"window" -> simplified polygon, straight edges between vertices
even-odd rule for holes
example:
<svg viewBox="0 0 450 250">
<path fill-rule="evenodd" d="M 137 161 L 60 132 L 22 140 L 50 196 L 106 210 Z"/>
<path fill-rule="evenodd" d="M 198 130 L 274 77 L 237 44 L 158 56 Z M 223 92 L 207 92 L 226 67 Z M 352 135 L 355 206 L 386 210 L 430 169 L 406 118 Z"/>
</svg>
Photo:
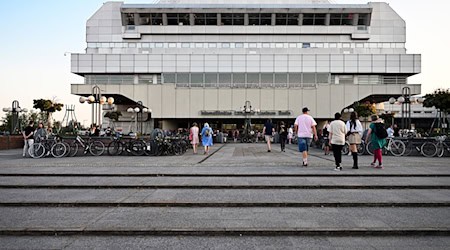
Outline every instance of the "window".
<svg viewBox="0 0 450 250">
<path fill-rule="evenodd" d="M 341 14 L 330 14 L 330 25 L 353 25 L 353 14 L 351 13 L 345 13 Z"/>
<path fill-rule="evenodd" d="M 124 25 L 135 25 L 134 15 L 136 14 L 130 13 L 125 13 L 124 16 Z"/>
<path fill-rule="evenodd" d="M 299 14 L 288 14 L 287 25 L 298 25 L 298 22 Z"/>
<path fill-rule="evenodd" d="M 162 14 L 160 13 L 140 13 L 139 16 L 139 24 L 142 25 L 162 25 Z"/>
<path fill-rule="evenodd" d="M 329 75 L 331 74 L 323 73 L 317 73 L 317 83 L 322 84 L 326 84 L 330 83 L 329 79 Z"/>
<path fill-rule="evenodd" d="M 204 80 L 205 78 L 205 87 L 216 87 L 217 85 L 217 74 L 211 73 L 205 73 Z"/>
<path fill-rule="evenodd" d="M 249 21 L 249 25 L 271 25 L 271 13 L 249 13 L 248 15 Z"/>
<path fill-rule="evenodd" d="M 280 14 L 276 14 L 276 23 L 274 24 L 279 25 L 287 25 L 287 15 L 289 14 L 285 14 L 281 13 Z"/>
<path fill-rule="evenodd" d="M 191 73 L 191 77 L 190 84 L 191 87 L 203 87 L 203 83 L 204 81 L 203 77 L 203 73 Z"/>
<path fill-rule="evenodd" d="M 166 73 L 162 75 L 164 76 L 163 77 L 164 83 L 175 83 L 176 81 L 176 74 L 174 73 Z"/>
<path fill-rule="evenodd" d="M 369 14 L 361 14 L 363 13 L 359 14 L 358 22 L 358 26 L 359 25 L 369 26 L 370 21 L 370 17 Z"/>
<path fill-rule="evenodd" d="M 219 76 L 219 86 L 222 87 L 231 87 L 231 74 L 229 73 L 220 73 Z"/>
<path fill-rule="evenodd" d="M 230 43 L 222 43 L 222 48 L 230 48 Z"/>
<path fill-rule="evenodd" d="M 259 78 L 259 74 L 257 73 L 248 73 L 247 76 L 247 87 L 250 88 L 258 88 L 259 86 L 259 82 L 260 82 Z"/>
<path fill-rule="evenodd" d="M 244 25 L 244 14 L 242 13 L 222 13 L 221 15 L 221 19 L 222 25 Z"/>
<path fill-rule="evenodd" d="M 167 19 L 168 25 L 190 25 L 190 17 L 189 13 L 168 13 L 167 15 Z"/>
<path fill-rule="evenodd" d="M 196 25 L 217 25 L 217 14 L 213 13 L 197 13 L 199 14 L 194 14 L 195 24 Z"/>
<path fill-rule="evenodd" d="M 304 14 L 303 19 L 303 25 L 325 25 L 326 15 L 327 14 Z"/>
<path fill-rule="evenodd" d="M 189 48 L 190 47 L 190 43 L 183 43 L 181 44 L 182 48 Z"/>
</svg>

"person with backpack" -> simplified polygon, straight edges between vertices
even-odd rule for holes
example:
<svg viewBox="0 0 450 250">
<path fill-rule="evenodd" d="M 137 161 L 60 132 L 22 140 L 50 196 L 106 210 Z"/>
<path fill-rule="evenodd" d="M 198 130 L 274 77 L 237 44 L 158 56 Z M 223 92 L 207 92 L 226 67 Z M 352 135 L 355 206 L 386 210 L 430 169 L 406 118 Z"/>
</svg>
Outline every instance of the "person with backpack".
<svg viewBox="0 0 450 250">
<path fill-rule="evenodd" d="M 382 149 L 386 144 L 387 132 L 385 128 L 384 129 L 384 125 L 377 115 L 372 115 L 371 117 L 372 123 L 370 124 L 366 139 L 365 141 L 368 142 L 369 138 L 370 138 L 374 152 L 374 158 L 372 164 L 371 162 L 371 166 L 377 168 L 382 169 L 384 168 L 382 162 Z M 378 159 L 378 165 L 375 164 Z"/>
<path fill-rule="evenodd" d="M 285 152 L 285 147 L 287 139 L 288 133 L 287 129 L 284 122 L 282 121 L 281 121 L 279 129 L 279 133 L 281 149 L 282 152 Z"/>
<path fill-rule="evenodd" d="M 204 147 L 204 154 L 209 154 L 209 150 L 210 148 L 213 144 L 212 136 L 213 132 L 208 123 L 206 123 L 205 122 L 204 127 L 201 132 L 202 139 L 202 143 Z"/>
<path fill-rule="evenodd" d="M 327 119 L 325 122 L 325 124 L 322 130 L 323 146 L 324 151 L 325 155 L 328 155 L 330 150 L 329 141 L 329 139 L 330 123 Z"/>
</svg>

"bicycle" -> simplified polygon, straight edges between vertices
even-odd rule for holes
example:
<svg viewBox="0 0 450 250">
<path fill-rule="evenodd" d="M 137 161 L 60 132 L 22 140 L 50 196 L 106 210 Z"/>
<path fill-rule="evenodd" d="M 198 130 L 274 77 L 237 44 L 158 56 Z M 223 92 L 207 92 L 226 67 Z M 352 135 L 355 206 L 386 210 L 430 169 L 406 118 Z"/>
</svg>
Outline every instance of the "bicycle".
<svg viewBox="0 0 450 250">
<path fill-rule="evenodd" d="M 445 136 L 438 136 L 435 138 L 436 142 L 426 142 L 421 146 L 422 154 L 426 157 L 432 157 L 437 155 L 438 157 L 442 157 L 445 153 L 446 152 L 450 152 L 450 146 L 444 141 L 448 138 L 444 135 Z"/>
<path fill-rule="evenodd" d="M 142 140 L 137 139 L 133 137 L 127 138 L 128 141 L 124 141 L 121 136 L 117 137 L 114 137 L 112 141 L 108 144 L 107 149 L 107 153 L 112 156 L 115 155 L 120 155 L 124 153 L 122 152 L 126 152 L 131 154 L 135 156 L 140 156 L 144 155 L 147 147 L 146 143 Z"/>
<path fill-rule="evenodd" d="M 59 141 L 59 137 L 57 135 L 55 138 L 49 139 L 39 137 L 35 140 L 38 141 L 32 145 L 28 150 L 29 155 L 33 158 L 37 159 L 51 154 L 53 157 L 58 158 L 62 157 L 66 155 L 67 148 L 64 142 Z"/>
<path fill-rule="evenodd" d="M 81 138 L 78 134 L 76 138 L 70 145 L 70 156 L 72 157 L 78 154 L 79 144 L 83 149 L 83 154 L 85 155 L 89 151 L 91 155 L 96 156 L 98 156 L 102 155 L 105 149 L 104 143 L 98 140 L 92 140 L 92 138 L 89 138 L 87 142 L 82 138 Z"/>
<path fill-rule="evenodd" d="M 389 152 L 394 156 L 402 156 L 404 153 L 406 148 L 404 143 L 400 140 L 395 139 L 390 137 L 386 138 L 387 142 L 382 149 L 384 154 L 388 154 L 386 153 Z M 372 141 L 369 141 L 366 145 L 366 151 L 371 155 L 373 155 L 374 148 L 372 146 Z"/>
</svg>

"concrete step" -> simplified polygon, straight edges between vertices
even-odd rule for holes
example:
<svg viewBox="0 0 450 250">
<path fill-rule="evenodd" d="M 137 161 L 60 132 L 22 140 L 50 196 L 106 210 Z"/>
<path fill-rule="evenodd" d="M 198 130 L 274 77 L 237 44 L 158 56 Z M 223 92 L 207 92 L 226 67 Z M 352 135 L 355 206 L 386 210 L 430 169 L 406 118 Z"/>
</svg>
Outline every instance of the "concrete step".
<svg viewBox="0 0 450 250">
<path fill-rule="evenodd" d="M 0 212 L 3 218 L 0 227 L 0 235 L 175 235 L 206 235 L 210 236 L 239 235 L 257 235 L 261 236 L 288 235 L 309 235 L 360 236 L 364 235 L 381 236 L 410 235 L 421 235 L 450 236 L 450 210 L 446 208 L 434 207 L 396 208 L 382 207 L 378 208 L 360 207 L 344 207 L 330 208 L 326 207 L 302 208 L 228 208 L 146 207 L 135 208 L 123 207 L 112 208 L 48 207 L 0 207 Z"/>
<path fill-rule="evenodd" d="M 313 206 L 321 205 L 326 206 L 338 206 L 334 204 L 361 206 L 375 204 L 379 206 L 408 206 L 408 204 L 417 204 L 417 206 L 427 206 L 427 204 L 447 204 L 450 200 L 450 191 L 446 189 L 418 189 L 384 190 L 370 189 L 366 190 L 350 189 L 339 190 L 329 189 L 304 189 L 300 190 L 292 189 L 231 189 L 227 190 L 215 189 L 0 189 L 1 204 L 30 204 L 37 203 L 62 204 L 90 204 L 111 203 L 137 205 L 148 206 L 161 204 L 169 206 L 177 206 L 177 204 L 190 204 L 194 206 L 217 206 L 221 204 L 225 206 L 270 206 Z"/>
</svg>

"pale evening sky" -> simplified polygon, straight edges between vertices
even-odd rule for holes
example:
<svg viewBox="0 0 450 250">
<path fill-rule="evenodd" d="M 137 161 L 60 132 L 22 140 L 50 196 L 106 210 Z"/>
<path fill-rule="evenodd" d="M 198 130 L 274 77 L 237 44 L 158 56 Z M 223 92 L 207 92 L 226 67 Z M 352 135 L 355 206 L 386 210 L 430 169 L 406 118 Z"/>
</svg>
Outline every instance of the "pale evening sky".
<svg viewBox="0 0 450 250">
<path fill-rule="evenodd" d="M 4 116 L 2 108 L 11 106 L 12 100 L 18 100 L 22 108 L 32 108 L 32 99 L 55 98 L 65 104 L 76 104 L 76 115 L 81 124 L 90 122 L 90 106 L 86 104 L 82 105 L 78 103 L 78 96 L 70 95 L 70 83 L 82 83 L 82 78 L 70 72 L 70 55 L 64 56 L 64 52 L 72 52 L 83 53 L 86 47 L 85 34 L 85 25 L 87 20 L 102 4 L 105 0 L 32 0 L 10 1 L 0 1 L 0 9 L 3 10 L 0 19 L 2 24 L 0 54 L 0 117 Z M 450 32 L 448 32 L 450 24 L 448 13 L 450 6 L 450 0 L 432 0 L 428 1 L 414 0 L 386 0 L 401 17 L 406 21 L 407 33 L 406 53 L 413 53 L 422 54 L 422 73 L 409 78 L 409 83 L 422 84 L 422 94 L 429 93 L 438 88 L 450 88 L 450 77 L 448 76 L 450 52 Z M 334 0 L 333 3 L 367 3 L 367 0 Z M 149 3 L 153 0 L 130 0 L 125 3 Z M 60 111 L 54 117 L 58 120 L 62 120 L 65 111 Z"/>
</svg>

